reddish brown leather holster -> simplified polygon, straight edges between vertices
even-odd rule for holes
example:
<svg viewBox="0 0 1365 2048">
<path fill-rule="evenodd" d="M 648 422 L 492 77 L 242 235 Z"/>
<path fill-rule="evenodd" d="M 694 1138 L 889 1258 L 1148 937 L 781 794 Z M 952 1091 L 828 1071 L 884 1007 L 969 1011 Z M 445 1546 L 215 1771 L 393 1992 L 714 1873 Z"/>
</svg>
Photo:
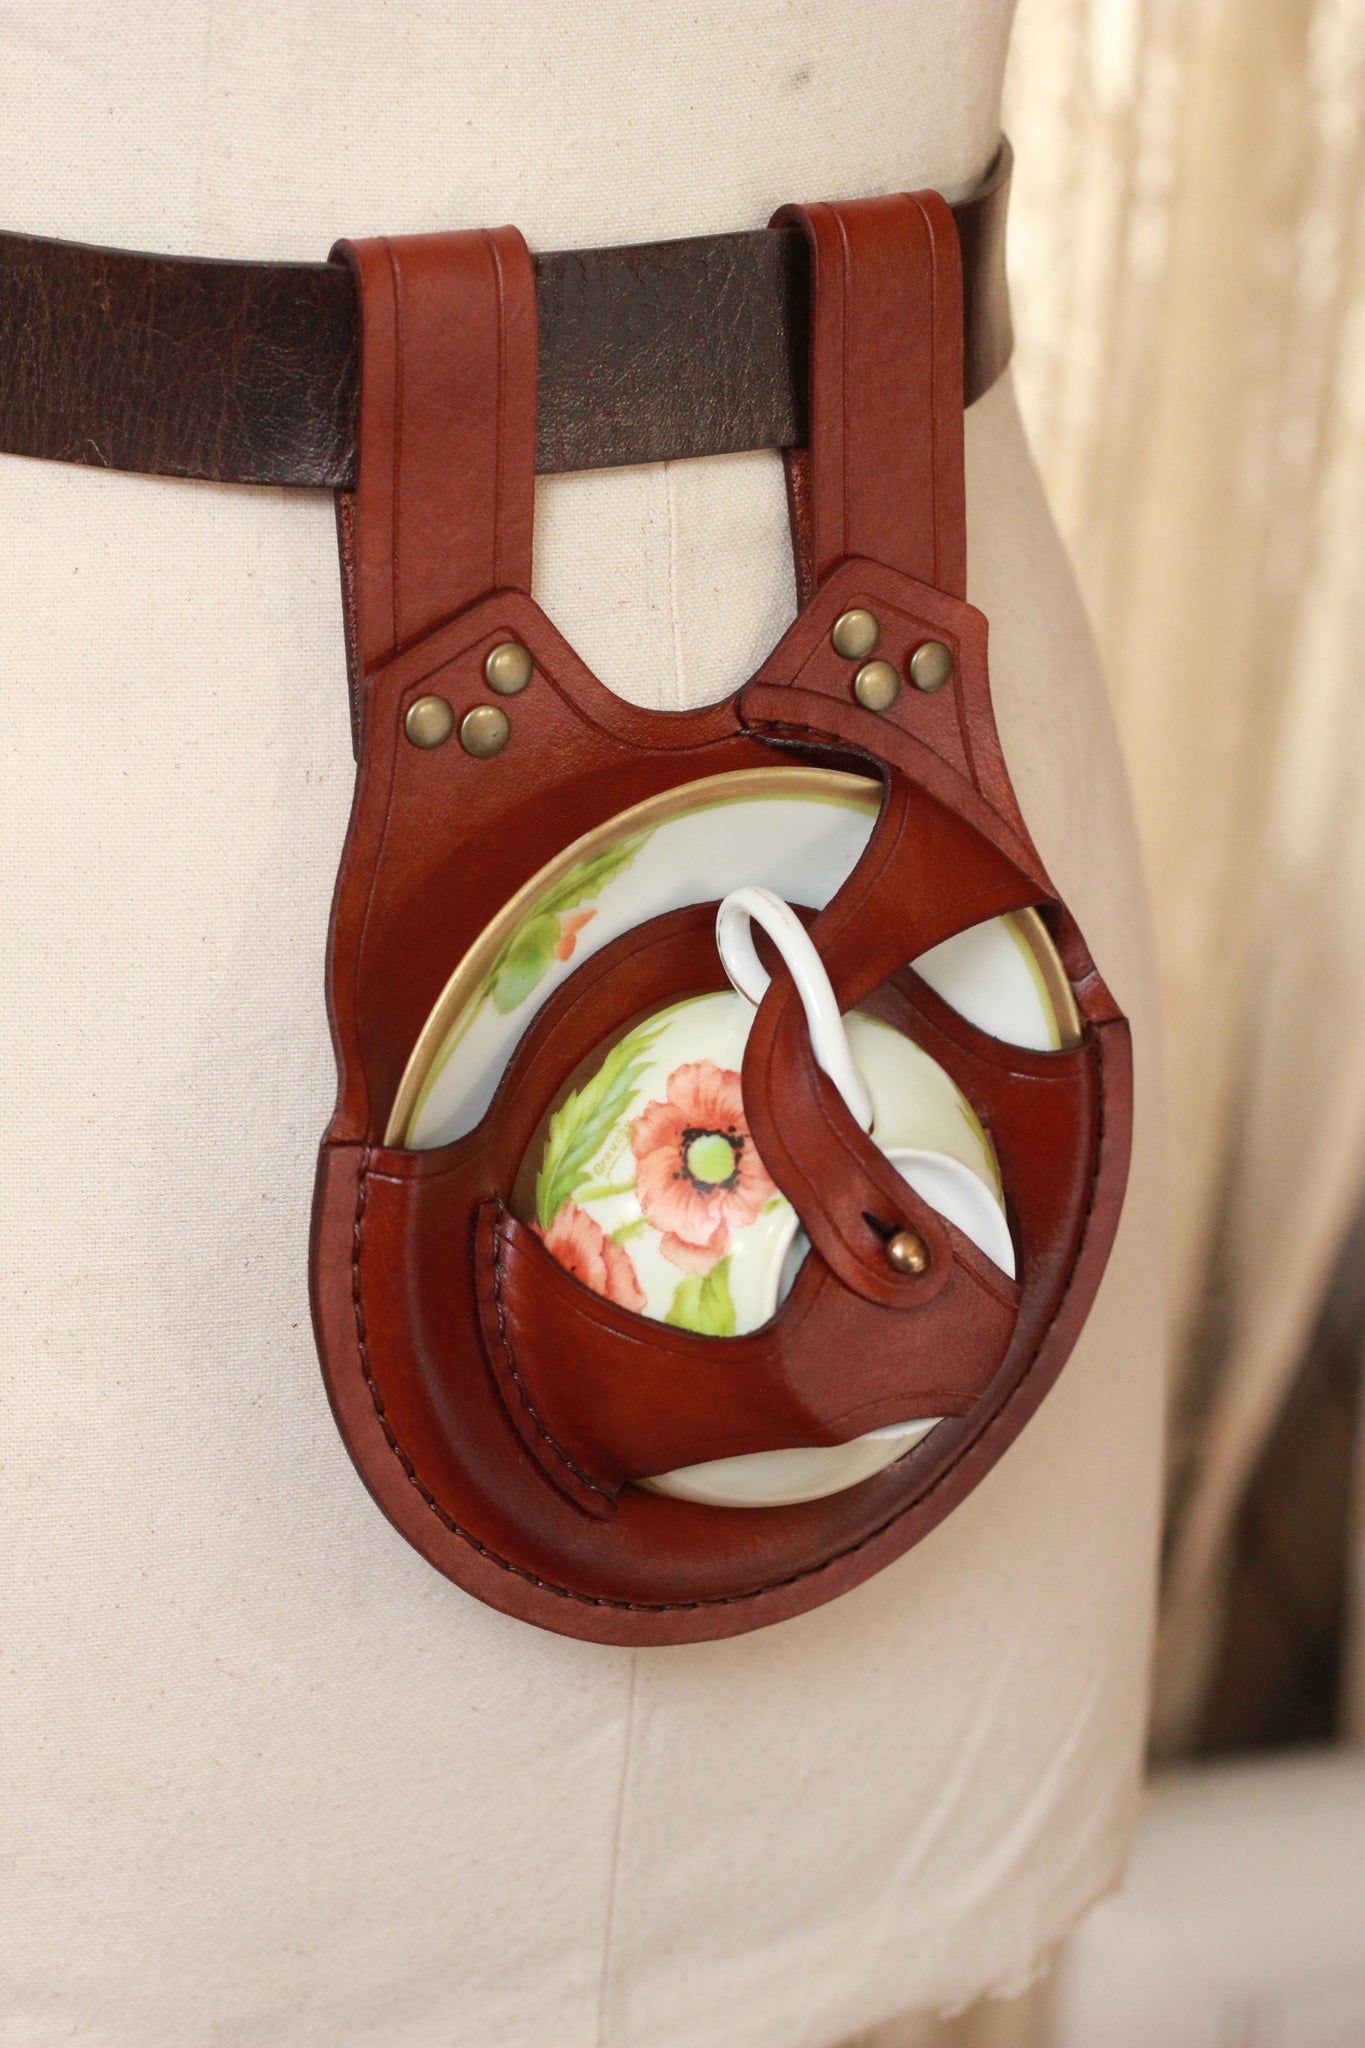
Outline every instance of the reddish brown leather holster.
<svg viewBox="0 0 1365 2048">
<path fill-rule="evenodd" d="M 530 597 L 536 406 L 536 305 L 528 252 L 514 229 L 341 245 L 361 284 L 362 329 L 359 484 L 339 507 L 360 769 L 332 918 L 328 989 L 341 1083 L 319 1164 L 313 1240 L 314 1315 L 330 1398 L 352 1457 L 383 1511 L 437 1568 L 493 1606 L 561 1632 L 613 1643 L 673 1642 L 742 1632 L 830 1599 L 887 1563 L 932 1527 L 999 1457 L 1062 1367 L 1098 1285 L 1122 1204 L 1131 1114 L 1129 1033 L 1046 875 L 1015 803 L 990 711 L 985 620 L 965 602 L 961 270 L 953 217 L 930 192 L 792 210 L 812 249 L 811 444 L 788 460 L 801 611 L 768 660 L 732 698 L 694 713 L 648 713 L 617 700 L 587 669 Z M 916 1196 L 859 1127 L 814 1062 L 799 1001 L 780 969 L 755 1018 L 743 1065 L 744 1106 L 766 1169 L 798 1211 L 812 1246 L 790 1296 L 765 1328 L 731 1340 L 670 1328 L 607 1302 L 566 1273 L 510 1207 L 512 1185 L 546 1108 L 583 1060 L 646 1011 L 726 984 L 713 941 L 714 905 L 668 913 L 590 958 L 539 1011 L 476 1130 L 434 1152 L 382 1143 L 404 1063 L 455 962 L 509 897 L 568 843 L 639 800 L 702 777 L 794 758 L 880 777 L 883 805 L 865 856 L 810 928 L 843 1008 L 867 1008 L 912 1037 L 951 1073 L 989 1132 L 1007 1192 L 1018 1284 Z M 1055 939 L 1084 1027 L 1074 1049 L 1034 1054 L 987 1037 L 937 998 L 906 964 L 967 925 L 1036 905 Z M 880 1476 L 820 1502 L 759 1510 L 706 1507 L 633 1488 L 633 1478 L 747 1450 L 837 1442 L 919 1414 L 949 1418 Z M 404 717 L 418 697 L 443 697 L 459 721 L 491 696 L 483 663 L 507 639 L 531 650 L 533 682 L 507 705 L 512 737 L 493 759 L 408 742 Z M 863 709 L 830 629 L 853 606 L 882 622 L 878 653 L 901 672 L 928 638 L 952 651 L 953 679 L 931 695 L 906 687 L 885 713 Z M 929 1248 L 922 1274 L 896 1271 L 886 1245 L 908 1228 Z"/>
</svg>

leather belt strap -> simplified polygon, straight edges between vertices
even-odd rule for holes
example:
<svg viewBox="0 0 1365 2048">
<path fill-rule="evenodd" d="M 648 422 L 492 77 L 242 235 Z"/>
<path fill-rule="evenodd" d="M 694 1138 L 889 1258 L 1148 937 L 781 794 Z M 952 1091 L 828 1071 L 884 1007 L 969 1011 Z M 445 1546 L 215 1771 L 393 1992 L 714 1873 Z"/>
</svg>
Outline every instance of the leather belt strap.
<svg viewBox="0 0 1365 2048">
<path fill-rule="evenodd" d="M 244 264 L 139 254 L 5 233 L 0 236 L 0 452 L 152 474 L 349 490 L 356 483 L 359 324 L 355 280 L 345 264 Z M 540 256 L 533 263 L 541 350 L 535 467 L 545 473 L 805 444 L 809 269 L 806 240 L 796 227 Z M 970 405 L 1001 375 L 1013 346 L 1003 257 L 1011 156 L 1004 141 L 982 184 L 953 210 L 962 251 L 965 400 Z"/>
</svg>

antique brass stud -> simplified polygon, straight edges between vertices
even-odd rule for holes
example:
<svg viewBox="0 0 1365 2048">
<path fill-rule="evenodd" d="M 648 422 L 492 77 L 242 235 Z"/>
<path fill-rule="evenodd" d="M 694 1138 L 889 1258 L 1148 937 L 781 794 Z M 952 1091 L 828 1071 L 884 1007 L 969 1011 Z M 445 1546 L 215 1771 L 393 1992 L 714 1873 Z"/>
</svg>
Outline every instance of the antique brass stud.
<svg viewBox="0 0 1365 2048">
<path fill-rule="evenodd" d="M 891 663 L 881 658 L 864 663 L 854 678 L 854 693 L 857 700 L 864 708 L 876 712 L 885 711 L 893 705 L 899 695 L 901 686 L 899 674 Z"/>
<path fill-rule="evenodd" d="M 910 659 L 909 668 L 910 678 L 915 687 L 926 694 L 942 688 L 952 677 L 954 664 L 951 651 L 943 642 L 928 639 L 916 648 Z"/>
<path fill-rule="evenodd" d="M 471 756 L 482 759 L 490 758 L 500 752 L 510 738 L 511 724 L 507 714 L 499 707 L 483 704 L 475 707 L 466 713 L 460 724 L 460 743 Z"/>
<path fill-rule="evenodd" d="M 410 705 L 405 718 L 405 731 L 410 742 L 421 749 L 434 749 L 445 743 L 454 728 L 454 713 L 448 701 L 439 695 L 427 695 L 419 698 Z"/>
<path fill-rule="evenodd" d="M 912 1229 L 901 1229 L 886 1242 L 885 1252 L 888 1262 L 899 1273 L 916 1277 L 926 1271 L 930 1261 L 929 1249 L 922 1237 Z"/>
<path fill-rule="evenodd" d="M 877 643 L 880 632 L 880 624 L 876 616 L 866 609 L 855 608 L 842 613 L 831 630 L 831 643 L 836 653 L 847 658 L 860 660 L 871 654 Z"/>
<path fill-rule="evenodd" d="M 484 666 L 484 674 L 489 685 L 498 695 L 511 696 L 520 693 L 531 682 L 533 671 L 533 659 L 526 646 L 514 641 L 507 641 L 495 646 L 487 656 Z"/>
</svg>

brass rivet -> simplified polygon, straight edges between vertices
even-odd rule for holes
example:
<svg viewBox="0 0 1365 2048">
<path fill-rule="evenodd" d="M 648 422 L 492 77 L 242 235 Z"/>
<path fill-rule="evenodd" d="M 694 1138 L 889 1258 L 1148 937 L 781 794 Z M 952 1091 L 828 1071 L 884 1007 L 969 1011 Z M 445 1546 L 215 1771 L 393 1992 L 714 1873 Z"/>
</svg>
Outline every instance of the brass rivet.
<svg viewBox="0 0 1365 2048">
<path fill-rule="evenodd" d="M 858 671 L 854 680 L 854 693 L 859 703 L 865 708 L 875 712 L 885 711 L 893 705 L 899 695 L 901 686 L 899 674 L 891 663 L 882 658 L 865 663 Z"/>
<path fill-rule="evenodd" d="M 948 647 L 938 640 L 927 640 L 914 650 L 909 663 L 910 679 L 916 688 L 925 693 L 931 693 L 943 687 L 953 675 L 953 657 Z"/>
<path fill-rule="evenodd" d="M 410 742 L 421 749 L 431 749 L 441 746 L 449 737 L 454 727 L 454 713 L 448 701 L 439 695 L 426 695 L 415 700 L 408 709 L 405 719 L 405 731 Z"/>
<path fill-rule="evenodd" d="M 831 642 L 836 653 L 849 659 L 861 659 L 871 654 L 877 643 L 880 632 L 879 620 L 869 611 L 859 607 L 844 612 L 836 621 L 831 631 Z"/>
<path fill-rule="evenodd" d="M 929 1249 L 922 1237 L 915 1230 L 903 1229 L 894 1234 L 886 1244 L 885 1253 L 888 1261 L 897 1272 L 908 1275 L 920 1275 L 927 1269 L 930 1259 Z"/>
<path fill-rule="evenodd" d="M 513 696 L 525 689 L 532 679 L 533 669 L 533 657 L 525 646 L 514 641 L 507 641 L 494 647 L 485 660 L 484 673 L 489 686 L 501 696 Z"/>
<path fill-rule="evenodd" d="M 465 750 L 474 757 L 484 759 L 494 756 L 506 745 L 511 733 L 511 723 L 506 713 L 500 707 L 484 704 L 472 708 L 463 718 L 460 725 L 460 741 Z"/>
</svg>

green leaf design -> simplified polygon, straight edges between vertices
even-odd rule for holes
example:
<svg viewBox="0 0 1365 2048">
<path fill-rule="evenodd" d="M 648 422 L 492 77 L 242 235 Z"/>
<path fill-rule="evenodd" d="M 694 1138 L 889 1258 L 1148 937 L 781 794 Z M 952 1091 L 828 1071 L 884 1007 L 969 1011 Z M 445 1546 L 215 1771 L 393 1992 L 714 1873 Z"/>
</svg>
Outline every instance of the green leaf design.
<svg viewBox="0 0 1365 2048">
<path fill-rule="evenodd" d="M 571 864 L 555 886 L 538 898 L 534 911 L 518 924 L 489 969 L 481 993 L 490 996 L 499 1012 L 506 1016 L 523 1002 L 549 970 L 561 932 L 561 917 L 599 895 L 604 886 L 627 868 L 651 834 L 645 830 Z"/>
<path fill-rule="evenodd" d="M 682 1280 L 675 1291 L 673 1301 L 664 1319 L 666 1324 L 711 1336 L 726 1337 L 734 1335 L 736 1318 L 728 1277 L 729 1256 L 721 1260 L 704 1275 L 691 1275 Z"/>
<path fill-rule="evenodd" d="M 551 1116 L 544 1157 L 536 1181 L 536 1211 L 541 1228 L 547 1230 L 565 1203 L 573 1199 L 585 1180 L 591 1162 L 615 1126 L 626 1116 L 652 1047 L 662 1027 L 633 1031 L 609 1052 L 597 1072 Z"/>
<path fill-rule="evenodd" d="M 607 884 L 631 865 L 637 853 L 651 835 L 649 830 L 629 836 L 573 864 L 537 905 L 538 913 L 563 913 L 578 908 L 584 901 L 596 897 Z"/>
<path fill-rule="evenodd" d="M 575 1198 L 581 1205 L 589 1202 L 607 1200 L 634 1192 L 635 1183 L 633 1179 L 622 1182 L 602 1182 L 579 1186 L 575 1191 Z"/>
<path fill-rule="evenodd" d="M 492 1000 L 501 1014 L 508 1014 L 526 998 L 548 970 L 560 935 L 559 916 L 548 913 L 540 913 L 522 922 L 489 978 Z"/>
</svg>

